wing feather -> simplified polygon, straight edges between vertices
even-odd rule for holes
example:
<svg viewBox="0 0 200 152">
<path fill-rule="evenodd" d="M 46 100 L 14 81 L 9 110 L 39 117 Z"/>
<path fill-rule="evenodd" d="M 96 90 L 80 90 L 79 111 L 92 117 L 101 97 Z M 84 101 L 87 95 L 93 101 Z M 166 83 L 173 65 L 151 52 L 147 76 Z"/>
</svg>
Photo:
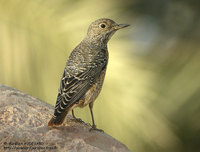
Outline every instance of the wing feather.
<svg viewBox="0 0 200 152">
<path fill-rule="evenodd" d="M 54 118 L 59 115 L 66 110 L 66 108 L 77 102 L 82 98 L 92 85 L 95 81 L 96 78 L 98 78 L 102 70 L 106 67 L 107 63 L 107 59 L 105 59 L 105 53 L 99 52 L 94 60 L 88 63 L 79 64 L 79 70 L 73 73 L 71 69 L 76 69 L 76 67 L 68 67 L 67 65 L 64 71 L 63 76 L 61 80 L 59 92 L 57 98 L 57 100 L 54 114 Z"/>
</svg>

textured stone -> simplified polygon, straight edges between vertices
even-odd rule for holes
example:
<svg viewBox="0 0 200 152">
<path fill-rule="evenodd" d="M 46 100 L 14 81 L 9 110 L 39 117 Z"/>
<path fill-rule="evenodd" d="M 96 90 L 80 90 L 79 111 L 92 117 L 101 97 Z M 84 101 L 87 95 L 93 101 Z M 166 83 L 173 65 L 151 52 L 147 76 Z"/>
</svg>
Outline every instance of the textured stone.
<svg viewBox="0 0 200 152">
<path fill-rule="evenodd" d="M 65 122 L 62 127 L 56 128 L 48 128 L 47 124 L 52 115 L 54 110 L 53 106 L 20 91 L 0 84 L 0 152 L 7 151 L 47 151 L 74 152 L 78 151 L 83 152 L 104 152 L 102 151 L 124 152 L 129 151 L 126 146 L 121 143 L 105 133 L 95 131 L 89 132 L 90 127 L 88 124 L 75 122 L 72 117 L 68 115 Z"/>
</svg>

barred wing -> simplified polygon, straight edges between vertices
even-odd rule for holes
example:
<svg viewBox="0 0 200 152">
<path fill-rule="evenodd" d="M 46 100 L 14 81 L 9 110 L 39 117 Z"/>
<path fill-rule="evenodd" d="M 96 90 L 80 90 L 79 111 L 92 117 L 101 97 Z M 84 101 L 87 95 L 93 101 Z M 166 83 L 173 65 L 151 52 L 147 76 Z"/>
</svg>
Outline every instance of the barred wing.
<svg viewBox="0 0 200 152">
<path fill-rule="evenodd" d="M 70 71 L 67 71 L 70 69 L 65 69 L 64 74 L 63 72 L 63 77 L 61 81 L 60 88 L 57 99 L 54 115 L 54 119 L 55 118 L 60 115 L 62 115 L 62 113 L 66 111 L 66 109 L 80 100 L 90 88 L 95 81 L 99 76 L 100 75 L 102 70 L 106 67 L 107 63 L 107 59 L 103 58 L 99 58 L 93 62 L 88 64 L 87 62 L 87 67 L 86 69 L 84 65 L 82 65 L 83 67 L 81 70 L 74 75 L 70 74 Z"/>
</svg>

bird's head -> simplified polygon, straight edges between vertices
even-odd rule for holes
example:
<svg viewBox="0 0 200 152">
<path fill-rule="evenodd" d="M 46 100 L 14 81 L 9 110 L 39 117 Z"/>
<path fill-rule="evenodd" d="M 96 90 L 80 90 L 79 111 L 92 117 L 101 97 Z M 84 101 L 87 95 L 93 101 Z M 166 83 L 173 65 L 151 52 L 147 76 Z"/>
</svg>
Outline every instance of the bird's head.
<svg viewBox="0 0 200 152">
<path fill-rule="evenodd" d="M 97 20 L 93 22 L 92 22 L 88 29 L 87 35 L 90 39 L 94 40 L 98 40 L 100 42 L 107 43 L 113 34 L 118 30 L 126 27 L 130 25 L 126 24 L 118 24 L 112 20 L 107 18 L 102 18 Z"/>
</svg>

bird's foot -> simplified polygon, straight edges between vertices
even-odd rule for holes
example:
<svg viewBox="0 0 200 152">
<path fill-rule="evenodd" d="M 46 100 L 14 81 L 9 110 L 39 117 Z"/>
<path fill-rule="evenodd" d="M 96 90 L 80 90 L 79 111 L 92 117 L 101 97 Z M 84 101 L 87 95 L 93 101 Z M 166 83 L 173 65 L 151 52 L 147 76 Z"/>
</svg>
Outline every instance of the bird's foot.
<svg viewBox="0 0 200 152">
<path fill-rule="evenodd" d="M 92 128 L 89 129 L 89 131 L 94 131 L 105 132 L 101 129 L 96 128 L 96 125 L 93 125 Z"/>
<path fill-rule="evenodd" d="M 77 118 L 75 117 L 74 116 L 73 121 L 81 123 L 85 123 L 84 122 L 81 118 Z"/>
</svg>

